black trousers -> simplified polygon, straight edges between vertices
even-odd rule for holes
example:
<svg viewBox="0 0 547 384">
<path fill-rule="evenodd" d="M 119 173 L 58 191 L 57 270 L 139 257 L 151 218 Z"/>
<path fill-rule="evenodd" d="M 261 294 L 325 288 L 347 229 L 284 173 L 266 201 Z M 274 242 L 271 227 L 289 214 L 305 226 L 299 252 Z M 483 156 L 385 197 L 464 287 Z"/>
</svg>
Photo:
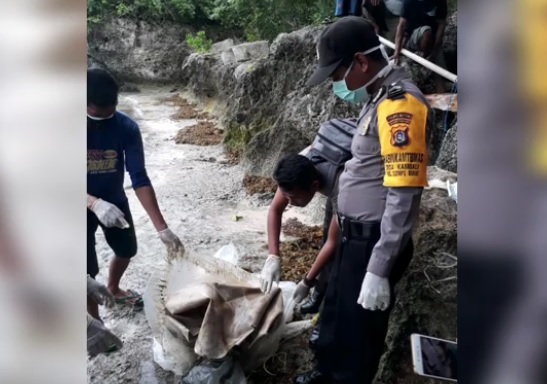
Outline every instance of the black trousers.
<svg viewBox="0 0 547 384">
<path fill-rule="evenodd" d="M 323 295 L 326 293 L 330 276 L 331 267 L 333 263 L 329 262 L 324 268 L 321 272 L 318 278 L 318 281 L 316 285 L 315 290 L 318 294 Z M 328 198 L 325 209 L 325 213 L 323 227 L 323 245 L 328 238 L 328 234 L 331 220 L 333 215 L 333 208 L 332 199 Z"/>
<path fill-rule="evenodd" d="M 371 311 L 363 309 L 357 302 L 361 287 L 372 251 L 380 236 L 380 223 L 362 223 L 342 218 L 340 237 L 336 256 L 333 264 L 323 309 L 321 313 L 321 330 L 316 349 L 319 371 L 329 376 L 338 383 L 357 384 L 370 384 L 376 374 L 384 348 L 384 343 L 388 328 L 389 317 L 395 301 L 393 288 L 406 270 L 412 258 L 413 252 L 413 245 L 411 240 L 398 257 L 389 278 L 392 289 L 392 301 L 387 311 Z"/>
</svg>

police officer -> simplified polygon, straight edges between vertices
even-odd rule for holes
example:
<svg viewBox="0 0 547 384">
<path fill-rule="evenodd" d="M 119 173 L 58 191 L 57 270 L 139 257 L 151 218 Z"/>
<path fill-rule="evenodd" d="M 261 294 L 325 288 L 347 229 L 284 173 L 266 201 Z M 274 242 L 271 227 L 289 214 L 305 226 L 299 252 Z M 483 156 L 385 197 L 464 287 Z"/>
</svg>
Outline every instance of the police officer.
<svg viewBox="0 0 547 384">
<path fill-rule="evenodd" d="M 327 383 L 370 384 L 375 376 L 383 350 L 388 327 L 389 316 L 394 304 L 393 288 L 405 271 L 412 257 L 413 247 L 411 236 L 412 228 L 418 217 L 423 187 L 427 186 L 427 138 L 431 122 L 431 111 L 422 93 L 403 70 L 389 64 L 372 24 L 363 18 L 348 16 L 337 21 L 326 28 L 320 36 L 318 46 L 319 66 L 307 83 L 313 87 L 331 78 L 334 93 L 345 101 L 364 104 L 352 144 L 352 159 L 347 162 L 339 182 L 338 209 L 339 241 L 322 313 L 322 328 L 316 348 L 317 368 L 296 377 L 294 383 Z"/>
</svg>

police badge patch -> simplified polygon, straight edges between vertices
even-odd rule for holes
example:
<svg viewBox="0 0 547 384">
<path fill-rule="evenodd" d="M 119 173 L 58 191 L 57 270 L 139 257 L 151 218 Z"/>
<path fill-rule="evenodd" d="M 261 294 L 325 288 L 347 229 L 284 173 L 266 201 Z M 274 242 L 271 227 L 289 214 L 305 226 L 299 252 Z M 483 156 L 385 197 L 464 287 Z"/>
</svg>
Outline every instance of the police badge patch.
<svg viewBox="0 0 547 384">
<path fill-rule="evenodd" d="M 413 115 L 409 113 L 395 113 L 397 114 L 388 115 L 386 119 L 391 128 L 391 139 L 390 141 L 391 145 L 400 148 L 404 147 L 409 145 L 410 141 L 409 132 L 408 132 Z"/>
<path fill-rule="evenodd" d="M 404 128 L 393 128 L 391 131 L 391 145 L 395 146 L 396 147 L 404 147 L 408 145 L 410 141 L 408 134 L 408 127 Z"/>
</svg>

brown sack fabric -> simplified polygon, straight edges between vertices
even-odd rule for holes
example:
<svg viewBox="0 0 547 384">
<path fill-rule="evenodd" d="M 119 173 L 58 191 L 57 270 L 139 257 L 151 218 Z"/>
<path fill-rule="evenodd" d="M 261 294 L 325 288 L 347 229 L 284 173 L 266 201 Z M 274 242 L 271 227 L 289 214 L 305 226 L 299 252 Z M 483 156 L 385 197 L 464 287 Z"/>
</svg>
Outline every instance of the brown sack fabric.
<svg viewBox="0 0 547 384">
<path fill-rule="evenodd" d="M 278 327 L 283 320 L 283 301 L 281 291 L 278 287 L 273 287 L 271 293 L 267 295 L 262 293 L 260 289 L 241 285 L 217 283 L 198 283 L 167 296 L 166 304 L 169 330 L 184 343 L 191 344 L 195 343 L 194 351 L 200 356 L 210 359 L 220 359 L 226 356 L 234 346 L 239 346 L 243 344 L 243 348 L 249 348 L 258 340 Z"/>
</svg>

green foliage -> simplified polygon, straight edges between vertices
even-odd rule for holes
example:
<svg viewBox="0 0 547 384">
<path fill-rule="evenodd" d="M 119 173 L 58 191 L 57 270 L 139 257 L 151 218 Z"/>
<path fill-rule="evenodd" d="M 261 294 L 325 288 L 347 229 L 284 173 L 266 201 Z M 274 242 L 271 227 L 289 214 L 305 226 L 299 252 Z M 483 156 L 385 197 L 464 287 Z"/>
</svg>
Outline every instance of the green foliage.
<svg viewBox="0 0 547 384">
<path fill-rule="evenodd" d="M 333 16 L 335 4 L 333 0 L 87 0 L 88 20 L 88 30 L 97 27 L 109 17 L 129 18 L 147 21 L 153 23 L 173 22 L 202 29 L 206 26 L 219 26 L 233 31 L 237 35 L 243 34 L 250 41 L 266 39 L 272 41 L 279 33 L 293 31 L 308 25 L 319 24 L 326 16 Z"/>
<path fill-rule="evenodd" d="M 191 34 L 186 34 L 186 41 L 188 46 L 197 52 L 202 53 L 206 53 L 210 51 L 212 46 L 212 40 L 206 38 L 206 35 L 204 31 L 199 31 L 195 36 Z"/>
<path fill-rule="evenodd" d="M 456 11 L 457 11 L 457 0 L 448 0 L 448 10 L 449 14 L 451 14 Z"/>
</svg>

